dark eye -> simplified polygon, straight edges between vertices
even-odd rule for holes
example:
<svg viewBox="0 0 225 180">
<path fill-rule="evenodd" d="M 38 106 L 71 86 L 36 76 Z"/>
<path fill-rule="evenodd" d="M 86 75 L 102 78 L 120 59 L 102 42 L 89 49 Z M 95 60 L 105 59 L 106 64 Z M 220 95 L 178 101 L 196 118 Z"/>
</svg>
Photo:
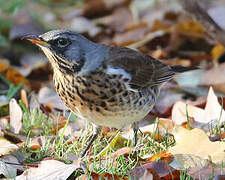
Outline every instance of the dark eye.
<svg viewBox="0 0 225 180">
<path fill-rule="evenodd" d="M 57 41 L 58 46 L 61 47 L 66 47 L 69 43 L 69 41 L 67 39 L 63 38 L 59 38 Z"/>
</svg>

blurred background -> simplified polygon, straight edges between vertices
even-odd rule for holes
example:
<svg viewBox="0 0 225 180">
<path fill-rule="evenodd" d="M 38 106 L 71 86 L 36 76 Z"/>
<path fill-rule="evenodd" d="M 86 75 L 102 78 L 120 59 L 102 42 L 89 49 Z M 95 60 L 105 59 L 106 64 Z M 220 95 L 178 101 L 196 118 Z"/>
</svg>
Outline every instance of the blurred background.
<svg viewBox="0 0 225 180">
<path fill-rule="evenodd" d="M 197 100 L 207 95 L 209 85 L 213 87 L 221 97 L 225 93 L 224 64 L 224 50 L 225 40 L 224 36 L 225 20 L 225 4 L 224 0 L 204 0 L 200 1 L 194 0 L 182 0 L 178 1 L 174 0 L 8 0 L 0 2 L 0 76 L 1 104 L 7 104 L 11 97 L 16 97 L 18 91 L 22 86 L 29 92 L 39 93 L 42 88 L 48 88 L 52 89 L 52 72 L 49 64 L 47 60 L 37 47 L 21 39 L 24 35 L 31 34 L 40 34 L 53 29 L 69 29 L 80 33 L 93 41 L 109 45 L 130 47 L 152 56 L 170 65 L 197 66 L 201 67 L 200 71 L 187 73 L 181 76 L 177 76 L 173 82 L 167 83 L 166 90 L 163 90 L 159 100 L 153 112 L 159 116 L 169 116 L 171 107 L 178 99 L 188 100 L 204 104 L 205 100 Z M 57 103 L 46 100 L 44 92 L 44 98 L 39 99 L 42 104 L 51 103 L 58 107 Z"/>
<path fill-rule="evenodd" d="M 180 174 L 186 174 L 190 166 L 194 167 L 193 172 L 198 172 L 194 178 L 201 179 L 200 175 L 205 175 L 204 179 L 222 173 L 224 168 L 224 161 L 225 115 L 225 105 L 224 101 L 225 89 L 225 0 L 0 0 L 0 157 L 0 166 L 5 167 L 10 165 L 21 165 L 13 169 L 0 168 L 0 177 L 14 178 L 23 173 L 25 179 L 35 176 L 40 178 L 46 175 L 47 179 L 59 179 L 55 176 L 66 174 L 70 176 L 73 171 L 68 170 L 76 164 L 63 166 L 59 172 L 59 161 L 48 162 L 41 168 L 36 168 L 37 172 L 25 170 L 25 167 L 37 167 L 38 163 L 50 158 L 68 163 L 75 163 L 79 154 L 83 151 L 92 132 L 91 126 L 82 130 L 86 123 L 74 115 L 64 105 L 54 90 L 52 79 L 52 69 L 47 59 L 38 47 L 21 38 L 26 35 L 37 35 L 54 29 L 69 29 L 80 33 L 94 42 L 115 46 L 125 46 L 145 53 L 168 65 L 199 66 L 199 70 L 180 74 L 163 86 L 159 98 L 149 116 L 139 123 L 142 128 L 137 147 L 133 148 L 131 128 L 128 127 L 122 136 L 113 134 L 113 129 L 104 127 L 101 134 L 95 142 L 85 161 L 89 171 L 95 177 L 100 173 L 109 172 L 115 180 L 115 174 L 122 175 L 126 178 L 132 169 L 134 178 L 139 171 L 156 174 L 155 179 L 171 176 L 171 179 L 176 179 L 168 164 L 173 160 L 167 150 L 175 145 L 175 141 L 185 145 L 176 153 L 186 155 L 178 161 L 179 167 L 181 162 L 189 164 L 183 168 L 184 172 L 177 171 L 178 175 L 177 179 L 191 179 L 190 177 L 181 178 Z M 199 160 L 200 152 L 205 155 L 200 157 L 207 160 L 207 165 L 200 172 L 198 165 L 203 163 Z M 182 127 L 181 134 L 188 132 L 186 138 L 171 131 Z M 135 149 L 138 153 L 139 160 L 132 156 Z M 150 125 L 149 120 L 154 119 L 156 123 Z M 82 174 L 75 172 L 75 178 Z M 150 171 L 153 166 L 157 173 Z M 15 151 L 13 155 L 9 154 L 10 151 Z M 213 163 L 221 162 L 218 166 Z M 214 161 L 214 156 L 219 161 Z M 194 127 L 194 131 L 188 131 Z M 14 159 L 8 159 L 11 155 Z M 207 136 L 202 130 L 208 133 Z M 112 136 L 116 137 L 111 141 Z"/>
</svg>

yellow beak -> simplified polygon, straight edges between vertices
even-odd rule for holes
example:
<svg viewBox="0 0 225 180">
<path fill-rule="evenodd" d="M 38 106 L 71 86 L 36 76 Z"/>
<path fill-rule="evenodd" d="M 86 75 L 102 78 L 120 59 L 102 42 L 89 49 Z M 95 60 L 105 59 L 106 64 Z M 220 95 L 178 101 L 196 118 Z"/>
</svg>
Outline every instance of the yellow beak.
<svg viewBox="0 0 225 180">
<path fill-rule="evenodd" d="M 37 45 L 44 46 L 45 46 L 45 47 L 50 45 L 46 42 L 40 39 L 38 36 L 34 35 L 28 35 L 30 36 L 26 36 L 21 39 L 23 39 L 31 41 L 32 43 Z"/>
</svg>

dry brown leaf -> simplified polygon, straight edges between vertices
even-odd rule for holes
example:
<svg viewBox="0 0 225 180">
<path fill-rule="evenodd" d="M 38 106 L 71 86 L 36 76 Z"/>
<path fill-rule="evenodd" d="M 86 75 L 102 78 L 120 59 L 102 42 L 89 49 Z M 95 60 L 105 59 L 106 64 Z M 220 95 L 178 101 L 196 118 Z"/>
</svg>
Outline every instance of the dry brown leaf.
<svg viewBox="0 0 225 180">
<path fill-rule="evenodd" d="M 15 85 L 19 85 L 20 83 L 24 84 L 29 87 L 30 87 L 30 83 L 18 70 L 11 68 L 9 68 L 6 73 L 5 75 L 8 80 Z"/>
<path fill-rule="evenodd" d="M 225 142 L 211 142 L 208 137 L 203 130 L 195 128 L 196 129 L 190 130 L 186 130 L 182 127 L 178 127 L 178 130 L 174 130 L 173 134 L 176 140 L 176 144 L 175 146 L 168 149 L 168 152 L 173 154 L 175 156 L 180 154 L 189 155 L 194 155 L 198 156 L 202 159 L 208 159 L 212 161 L 214 163 L 222 163 L 222 162 L 225 158 Z"/>
<path fill-rule="evenodd" d="M 83 16 L 91 18 L 98 16 L 101 16 L 107 13 L 108 12 L 108 8 L 107 10 L 106 6 L 102 0 L 85 0 L 85 6 L 83 10 Z"/>
<path fill-rule="evenodd" d="M 14 98 L 12 99 L 11 99 L 9 103 L 10 117 L 10 128 L 13 133 L 18 134 L 19 134 L 19 132 L 22 127 L 22 117 L 23 113 L 21 108 L 18 104 L 16 100 Z"/>
<path fill-rule="evenodd" d="M 21 83 L 22 83 L 28 86 L 29 88 L 30 86 L 30 84 L 28 80 L 17 70 L 9 66 L 9 64 L 4 60 L 0 60 L 0 73 L 2 73 L 9 81 L 15 85 L 17 85 Z"/>
</svg>

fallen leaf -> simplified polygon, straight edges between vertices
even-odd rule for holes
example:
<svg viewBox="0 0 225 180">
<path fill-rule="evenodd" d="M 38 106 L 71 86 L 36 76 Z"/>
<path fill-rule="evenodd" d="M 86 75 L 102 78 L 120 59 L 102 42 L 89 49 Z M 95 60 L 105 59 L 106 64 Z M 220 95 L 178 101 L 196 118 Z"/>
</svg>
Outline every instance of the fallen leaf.
<svg viewBox="0 0 225 180">
<path fill-rule="evenodd" d="M 10 153 L 8 152 L 12 152 L 15 151 L 19 149 L 17 145 L 13 144 L 7 140 L 3 138 L 0 138 L 0 155 L 4 155 Z"/>
<path fill-rule="evenodd" d="M 29 82 L 19 71 L 14 68 L 10 67 L 7 61 L 3 60 L 0 60 L 0 73 L 4 75 L 7 79 L 8 80 L 15 85 L 20 85 L 18 84 L 22 83 L 28 86 L 29 87 L 30 87 L 30 83 Z"/>
<path fill-rule="evenodd" d="M 76 163 L 72 164 L 66 164 L 62 162 L 55 160 L 44 160 L 39 164 L 38 168 L 31 168 L 23 172 L 23 174 L 19 176 L 17 176 L 17 180 L 31 179 L 40 180 L 46 179 L 51 180 L 62 179 L 66 179 L 77 169 L 81 169 L 82 167 L 81 162 L 77 161 Z"/>
<path fill-rule="evenodd" d="M 191 122 L 191 127 L 194 128 L 200 128 L 207 132 L 208 132 L 217 125 L 222 123 L 225 122 L 225 112 L 218 101 L 218 100 L 212 88 L 210 88 L 209 91 L 206 104 L 205 109 L 203 109 L 190 105 L 188 105 L 182 102 L 177 102 L 174 106 L 172 110 L 172 120 L 176 125 L 180 125 L 185 122 L 187 121 L 187 114 L 188 112 L 188 117 L 194 118 L 194 122 Z"/>
<path fill-rule="evenodd" d="M 0 176 L 1 174 L 3 175 L 7 178 L 11 178 L 14 179 L 16 177 L 17 173 L 17 169 L 24 170 L 26 169 L 21 165 L 20 164 L 18 160 L 15 156 L 11 155 L 5 155 L 7 156 L 2 156 L 0 159 Z"/>
<path fill-rule="evenodd" d="M 8 80 L 15 85 L 19 85 L 21 83 L 29 87 L 30 87 L 30 83 L 18 70 L 11 68 L 9 68 L 6 73 L 6 75 L 5 75 Z"/>
<path fill-rule="evenodd" d="M 186 155 L 187 154 L 199 156 L 202 159 L 208 159 L 212 161 L 214 163 L 222 163 L 222 162 L 225 158 L 225 142 L 211 142 L 208 137 L 203 130 L 200 129 L 186 130 L 182 132 L 184 128 L 178 127 L 177 134 L 175 129 L 173 134 L 174 136 L 176 141 L 176 145 L 175 146 L 168 149 L 168 152 L 173 154 L 175 156 L 178 154 L 182 154 Z M 182 133 L 181 135 L 179 134 Z"/>
<path fill-rule="evenodd" d="M 223 46 L 219 44 L 215 45 L 211 51 L 211 55 L 213 59 L 216 59 L 220 57 L 225 51 L 225 50 L 224 46 Z"/>
<path fill-rule="evenodd" d="M 210 163 L 209 160 L 205 159 L 203 159 L 197 155 L 189 154 L 176 154 L 175 153 L 174 158 L 172 162 L 170 162 L 170 166 L 178 170 L 182 170 L 185 171 L 187 169 L 194 167 L 199 167 L 199 169 L 209 164 Z"/>
<path fill-rule="evenodd" d="M 6 60 L 2 60 L 1 58 L 0 63 L 0 73 L 2 73 L 6 71 L 9 67 L 9 65 L 7 61 Z"/>
<path fill-rule="evenodd" d="M 172 154 L 165 151 L 162 152 L 158 154 L 156 154 L 149 158 L 148 161 L 151 162 L 159 160 L 169 163 L 174 159 L 172 158 L 174 158 Z"/>
<path fill-rule="evenodd" d="M 23 113 L 21 108 L 18 104 L 16 100 L 14 98 L 12 99 L 11 99 L 9 104 L 10 116 L 10 127 L 11 131 L 15 133 L 15 134 L 19 134 L 20 129 L 21 131 L 22 125 L 22 117 Z"/>
<path fill-rule="evenodd" d="M 132 170 L 130 174 L 131 175 L 131 179 L 138 179 L 144 175 L 146 169 L 150 170 L 151 174 L 153 175 L 153 179 L 171 179 L 178 180 L 180 179 L 180 175 L 179 171 L 178 171 L 171 167 L 169 165 L 167 162 L 160 161 L 156 161 L 148 163 L 147 163 L 143 165 L 137 167 L 133 169 Z"/>
<path fill-rule="evenodd" d="M 175 29 L 180 33 L 188 36 L 199 37 L 205 37 L 206 33 L 205 34 L 205 29 L 198 23 L 189 19 L 190 20 L 187 20 L 183 22 L 176 25 L 175 24 Z"/>
<path fill-rule="evenodd" d="M 214 165 L 215 164 L 210 164 L 208 165 L 203 167 L 201 166 L 197 166 L 190 168 L 188 172 L 186 173 L 189 175 L 193 178 L 196 179 L 207 179 L 211 176 L 212 177 L 213 175 L 214 179 L 212 180 L 216 180 L 216 177 L 219 180 L 224 180 L 225 178 L 225 169 L 222 164 Z"/>
</svg>

